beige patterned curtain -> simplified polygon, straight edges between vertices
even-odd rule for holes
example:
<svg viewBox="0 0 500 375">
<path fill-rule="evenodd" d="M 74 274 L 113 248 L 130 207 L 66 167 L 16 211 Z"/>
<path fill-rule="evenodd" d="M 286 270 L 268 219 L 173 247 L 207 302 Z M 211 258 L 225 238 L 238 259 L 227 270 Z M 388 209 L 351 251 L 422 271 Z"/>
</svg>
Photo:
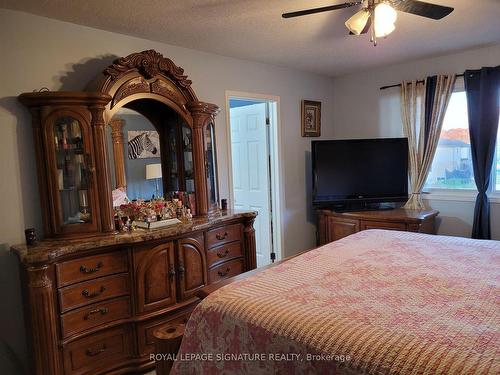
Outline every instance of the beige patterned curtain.
<svg viewBox="0 0 500 375">
<path fill-rule="evenodd" d="M 409 164 L 411 195 L 404 208 L 409 209 L 425 209 L 421 194 L 435 154 L 445 115 L 455 82 L 455 74 L 430 77 L 423 83 L 415 81 L 406 81 L 401 84 L 401 107 L 404 135 L 408 138 L 409 148 Z"/>
</svg>

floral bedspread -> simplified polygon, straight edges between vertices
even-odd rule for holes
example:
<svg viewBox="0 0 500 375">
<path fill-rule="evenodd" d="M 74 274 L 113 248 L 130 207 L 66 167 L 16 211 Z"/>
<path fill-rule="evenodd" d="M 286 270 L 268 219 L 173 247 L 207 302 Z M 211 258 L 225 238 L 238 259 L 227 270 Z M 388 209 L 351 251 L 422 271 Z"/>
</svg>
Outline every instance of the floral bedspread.
<svg viewBox="0 0 500 375">
<path fill-rule="evenodd" d="M 205 299 L 194 311 L 187 325 L 185 335 L 171 373 L 180 374 L 500 374 L 500 242 L 379 230 L 367 230 L 321 247 L 218 290 Z"/>
</svg>

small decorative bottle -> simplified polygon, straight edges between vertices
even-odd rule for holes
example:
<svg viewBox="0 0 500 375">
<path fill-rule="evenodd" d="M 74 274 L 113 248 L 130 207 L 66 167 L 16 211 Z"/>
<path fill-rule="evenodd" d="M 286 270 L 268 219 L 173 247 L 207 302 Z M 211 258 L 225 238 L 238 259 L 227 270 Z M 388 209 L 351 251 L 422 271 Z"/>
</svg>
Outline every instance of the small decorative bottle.
<svg viewBox="0 0 500 375">
<path fill-rule="evenodd" d="M 66 150 L 67 149 L 69 149 L 69 146 L 67 130 L 67 125 L 63 125 L 61 126 L 62 134 L 62 138 L 61 142 L 62 144 L 62 148 Z"/>
<path fill-rule="evenodd" d="M 131 229 L 131 221 L 129 217 L 128 216 L 125 224 L 125 229 L 126 231 L 130 231 Z"/>
<path fill-rule="evenodd" d="M 183 214 L 182 208 L 183 206 L 181 201 L 177 200 L 176 205 L 177 203 L 176 215 L 178 219 L 182 218 L 182 214 Z"/>
</svg>

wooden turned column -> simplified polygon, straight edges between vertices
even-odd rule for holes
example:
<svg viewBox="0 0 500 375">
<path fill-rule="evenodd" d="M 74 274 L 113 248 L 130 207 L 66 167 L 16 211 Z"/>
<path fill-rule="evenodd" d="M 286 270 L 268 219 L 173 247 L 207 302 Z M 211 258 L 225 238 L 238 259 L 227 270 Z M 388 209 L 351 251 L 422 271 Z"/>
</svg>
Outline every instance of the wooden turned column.
<svg viewBox="0 0 500 375">
<path fill-rule="evenodd" d="M 153 335 L 155 339 L 155 354 L 162 355 L 162 359 L 155 361 L 156 367 L 156 375 L 168 375 L 173 365 L 176 356 L 179 350 L 184 333 L 184 323 L 179 325 L 170 325 L 158 329 L 154 331 Z"/>
<path fill-rule="evenodd" d="M 92 105 L 90 109 L 92 116 L 93 135 L 95 155 L 95 170 L 94 175 L 97 180 L 98 187 L 97 185 L 102 231 L 105 232 L 111 232 L 115 231 L 113 218 L 112 193 L 110 174 L 107 156 L 107 147 L 105 125 L 103 115 L 104 109 L 104 105 Z"/>
<path fill-rule="evenodd" d="M 255 217 L 247 219 L 244 223 L 244 228 L 243 232 L 244 236 L 244 245 L 246 250 L 245 255 L 246 253 L 246 267 L 247 267 L 246 271 L 252 270 L 257 267 L 256 260 L 256 251 L 255 230 L 253 224 L 255 220 Z"/>
<path fill-rule="evenodd" d="M 220 110 L 219 107 L 213 104 L 198 101 L 185 104 L 187 108 L 190 111 L 193 119 L 193 131 L 192 135 L 193 145 L 193 163 L 196 200 L 196 208 L 197 216 L 207 216 L 209 212 L 209 208 L 207 182 L 207 162 L 205 152 L 205 128 L 209 123 L 213 123 L 216 115 Z"/>
<path fill-rule="evenodd" d="M 32 116 L 32 123 L 34 142 L 35 156 L 37 165 L 38 187 L 40 195 L 41 210 L 44 232 L 45 236 L 48 237 L 55 231 L 55 227 L 51 226 L 54 220 L 50 214 L 50 208 L 49 195 L 47 186 L 47 177 L 50 172 L 47 169 L 45 165 L 46 161 L 42 145 L 43 145 L 43 132 L 41 128 L 40 115 L 40 108 L 29 108 Z"/>
<path fill-rule="evenodd" d="M 204 139 L 203 130 L 202 126 L 194 126 L 192 135 L 193 139 L 193 164 L 196 206 L 196 210 L 197 216 L 206 216 L 208 213 L 208 196 L 206 174 L 206 162 L 204 152 L 204 147 L 203 143 Z"/>
<path fill-rule="evenodd" d="M 116 188 L 122 188 L 126 189 L 125 157 L 124 152 L 124 146 L 123 127 L 125 124 L 125 120 L 117 118 L 118 119 L 112 119 L 109 124 L 112 130 L 111 132 L 113 149 L 114 167 L 115 174 Z"/>
<path fill-rule="evenodd" d="M 32 350 L 34 366 L 34 373 L 37 375 L 57 375 L 62 374 L 60 355 L 58 345 L 58 339 L 57 328 L 55 324 L 58 320 L 56 313 L 54 298 L 54 289 L 52 281 L 49 275 L 49 266 L 42 266 L 40 267 L 29 267 L 26 271 L 28 286 L 29 301 L 32 303 L 29 307 L 30 323 L 29 332 L 33 339 L 33 346 Z"/>
</svg>

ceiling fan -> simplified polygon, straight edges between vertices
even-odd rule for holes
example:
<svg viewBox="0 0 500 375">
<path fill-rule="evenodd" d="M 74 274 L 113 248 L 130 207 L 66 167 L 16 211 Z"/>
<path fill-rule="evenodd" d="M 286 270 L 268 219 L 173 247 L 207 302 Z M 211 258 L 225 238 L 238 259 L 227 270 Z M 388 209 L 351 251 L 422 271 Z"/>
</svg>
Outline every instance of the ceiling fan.
<svg viewBox="0 0 500 375">
<path fill-rule="evenodd" d="M 351 35 L 358 35 L 368 33 L 371 29 L 371 40 L 376 47 L 378 38 L 385 37 L 395 30 L 395 22 L 397 18 L 397 11 L 404 12 L 432 19 L 439 20 L 450 14 L 455 8 L 414 0 L 366 0 L 366 5 L 360 11 L 355 14 L 344 23 L 349 30 Z M 322 7 L 291 12 L 282 14 L 282 18 L 289 18 L 330 11 L 353 7 L 364 4 L 365 0 L 359 0 L 336 5 L 326 6 Z"/>
</svg>

